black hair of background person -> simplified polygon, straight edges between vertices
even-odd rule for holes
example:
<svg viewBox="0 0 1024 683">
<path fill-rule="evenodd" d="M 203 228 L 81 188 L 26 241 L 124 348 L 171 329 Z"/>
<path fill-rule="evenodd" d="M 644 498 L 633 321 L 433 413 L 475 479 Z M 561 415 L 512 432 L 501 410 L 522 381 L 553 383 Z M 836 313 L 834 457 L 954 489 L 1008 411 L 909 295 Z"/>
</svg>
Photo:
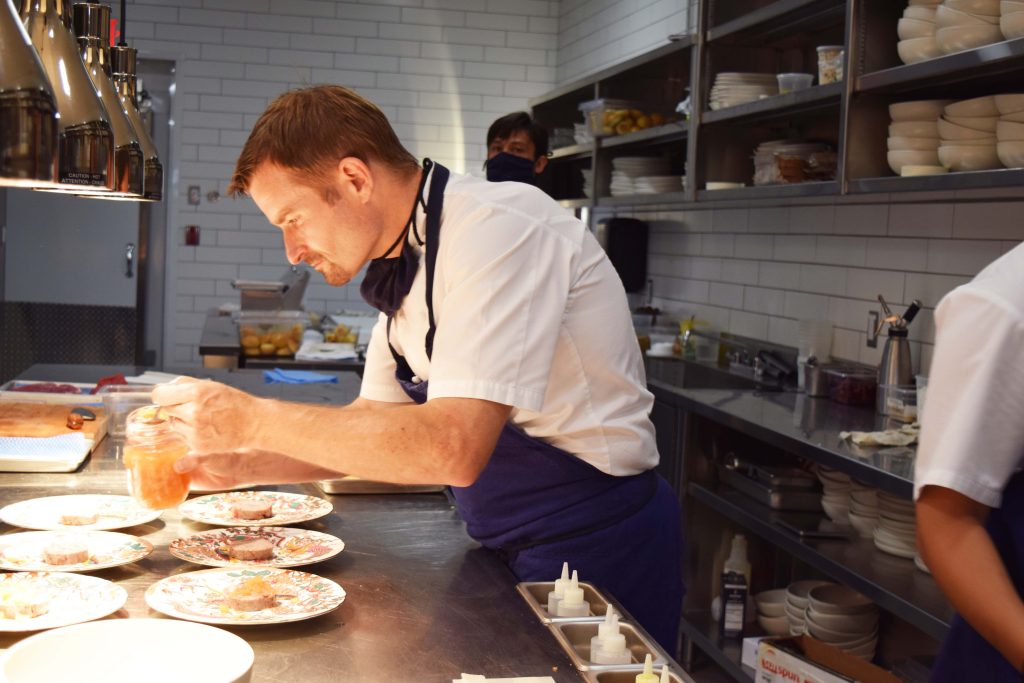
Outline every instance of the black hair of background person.
<svg viewBox="0 0 1024 683">
<path fill-rule="evenodd" d="M 526 111 L 518 111 L 503 116 L 495 120 L 488 129 L 486 137 L 486 148 L 490 147 L 491 142 L 497 138 L 508 138 L 514 131 L 525 130 L 528 134 L 535 147 L 535 160 L 549 153 L 549 133 L 543 126 L 539 124 Z M 576 196 L 572 187 L 560 187 L 558 180 L 553 173 L 550 162 L 542 172 L 536 175 L 536 186 L 549 195 L 557 199 Z M 564 178 L 560 185 L 565 185 Z"/>
</svg>

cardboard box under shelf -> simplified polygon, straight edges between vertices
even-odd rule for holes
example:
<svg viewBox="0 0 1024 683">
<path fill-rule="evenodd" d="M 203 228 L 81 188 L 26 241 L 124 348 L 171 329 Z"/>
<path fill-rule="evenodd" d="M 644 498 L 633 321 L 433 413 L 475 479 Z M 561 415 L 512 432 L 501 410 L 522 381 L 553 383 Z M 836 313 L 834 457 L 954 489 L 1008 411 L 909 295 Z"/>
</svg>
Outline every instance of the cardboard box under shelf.
<svg viewBox="0 0 1024 683">
<path fill-rule="evenodd" d="M 887 671 L 832 646 L 805 635 L 793 637 L 767 638 L 759 643 L 755 683 L 790 683 L 794 681 L 822 683 L 900 683 L 900 679 Z"/>
</svg>

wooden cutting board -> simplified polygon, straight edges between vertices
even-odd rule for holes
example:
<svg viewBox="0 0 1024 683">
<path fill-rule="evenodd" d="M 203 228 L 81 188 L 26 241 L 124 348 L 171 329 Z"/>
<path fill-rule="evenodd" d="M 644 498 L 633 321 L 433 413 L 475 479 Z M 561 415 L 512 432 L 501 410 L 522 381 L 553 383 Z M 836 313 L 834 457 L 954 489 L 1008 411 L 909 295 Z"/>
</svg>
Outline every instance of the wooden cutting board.
<svg viewBox="0 0 1024 683">
<path fill-rule="evenodd" d="M 21 437 L 49 437 L 72 433 L 79 431 L 67 428 L 67 416 L 74 405 L 54 405 L 28 402 L 0 401 L 0 436 Z M 95 421 L 85 421 L 81 432 L 94 443 L 106 433 L 106 416 L 100 407 L 87 407 L 97 416 Z"/>
</svg>

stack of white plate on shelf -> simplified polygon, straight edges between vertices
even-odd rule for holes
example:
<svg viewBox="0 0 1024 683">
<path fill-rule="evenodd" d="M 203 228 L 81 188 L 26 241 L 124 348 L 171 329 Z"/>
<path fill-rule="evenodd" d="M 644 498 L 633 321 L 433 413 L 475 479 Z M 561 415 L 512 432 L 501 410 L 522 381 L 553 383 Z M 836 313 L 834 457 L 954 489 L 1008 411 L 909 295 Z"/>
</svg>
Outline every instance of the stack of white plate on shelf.
<svg viewBox="0 0 1024 683">
<path fill-rule="evenodd" d="M 710 109 L 716 110 L 734 106 L 778 94 L 778 84 L 776 74 L 734 72 L 718 73 L 710 93 Z"/>
<path fill-rule="evenodd" d="M 935 22 L 936 8 L 934 4 L 920 5 L 911 4 L 905 8 L 902 17 L 898 22 L 897 31 L 900 40 L 897 44 L 897 52 L 902 62 L 908 64 L 936 57 L 942 54 L 937 45 L 935 35 L 937 27 Z"/>
<path fill-rule="evenodd" d="M 997 155 L 1002 164 L 1008 168 L 1017 168 L 1024 167 L 1024 94 L 1003 94 L 994 96 L 994 100 L 1000 115 L 996 130 L 997 138 Z M 1020 16 L 1024 17 L 1024 10 Z"/>
<path fill-rule="evenodd" d="M 936 29 L 935 37 L 937 46 L 944 55 L 998 42 L 1004 39 L 1000 24 L 1000 0 L 945 0 L 936 7 Z"/>
<path fill-rule="evenodd" d="M 658 194 L 670 192 L 677 192 L 681 189 L 683 177 L 676 175 L 657 175 L 655 176 L 640 176 L 634 179 L 634 186 L 636 194 Z"/>
<path fill-rule="evenodd" d="M 787 589 L 781 588 L 758 593 L 754 596 L 757 612 L 757 621 L 769 635 L 790 635 L 790 622 L 785 609 L 787 594 Z"/>
<path fill-rule="evenodd" d="M 877 645 L 879 612 L 877 606 L 860 593 L 840 584 L 814 587 L 808 594 L 809 603 L 805 613 L 805 630 L 809 635 L 853 655 L 869 661 L 873 659 Z"/>
<path fill-rule="evenodd" d="M 836 585 L 826 581 L 814 580 L 802 580 L 791 583 L 786 589 L 786 594 L 784 606 L 784 611 L 790 623 L 790 635 L 799 635 L 805 632 L 806 611 L 809 605 L 809 599 L 808 595 L 812 589 L 822 586 Z"/>
<path fill-rule="evenodd" d="M 850 494 L 852 487 L 852 480 L 847 474 L 819 466 L 817 470 L 817 475 L 822 484 L 824 491 L 821 501 L 822 507 L 830 519 L 837 524 L 846 525 L 850 524 L 849 516 Z"/>
<path fill-rule="evenodd" d="M 952 171 L 975 171 L 1002 167 L 997 151 L 997 126 L 1000 116 L 994 96 L 985 96 L 967 100 L 952 102 L 945 107 L 943 115 L 937 123 L 942 143 L 938 149 L 938 157 L 942 165 Z"/>
<path fill-rule="evenodd" d="M 669 161 L 662 157 L 619 157 L 612 160 L 611 184 L 610 188 L 612 196 L 630 195 L 638 193 L 637 181 L 642 178 L 660 177 L 669 175 L 670 166 Z M 671 188 L 657 191 L 674 191 L 678 188 L 679 176 L 671 176 L 673 180 Z M 643 188 L 654 188 L 653 184 L 645 183 Z M 659 181 L 658 187 L 665 185 Z M 654 191 L 648 189 L 648 194 Z"/>
<path fill-rule="evenodd" d="M 583 177 L 583 192 L 586 197 L 590 198 L 590 190 L 592 185 L 593 175 L 593 170 L 589 169 L 581 169 L 581 173 Z"/>
<path fill-rule="evenodd" d="M 945 173 L 946 169 L 939 163 L 938 148 L 941 143 L 939 121 L 949 100 L 920 100 L 894 103 L 889 106 L 890 119 L 887 160 L 890 167 L 896 175 L 923 175 Z"/>
<path fill-rule="evenodd" d="M 873 534 L 875 546 L 884 552 L 912 560 L 916 554 L 916 519 L 913 502 L 882 491 L 877 492 L 879 514 L 878 522 Z"/>
<path fill-rule="evenodd" d="M 873 539 L 874 530 L 877 524 L 879 513 L 877 495 L 877 490 L 853 479 L 849 495 L 850 499 L 848 517 L 850 523 L 862 538 Z"/>
</svg>

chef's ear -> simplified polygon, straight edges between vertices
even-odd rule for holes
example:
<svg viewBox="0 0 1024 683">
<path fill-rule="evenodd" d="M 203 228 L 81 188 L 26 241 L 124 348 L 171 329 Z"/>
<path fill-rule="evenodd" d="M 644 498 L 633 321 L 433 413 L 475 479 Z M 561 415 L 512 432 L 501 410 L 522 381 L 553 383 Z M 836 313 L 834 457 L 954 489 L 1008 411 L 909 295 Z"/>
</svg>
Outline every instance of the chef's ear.
<svg viewBox="0 0 1024 683">
<path fill-rule="evenodd" d="M 373 176 L 368 166 L 358 158 L 349 156 L 341 159 L 338 163 L 338 177 L 343 187 L 350 191 L 364 204 L 368 201 L 374 186 Z"/>
</svg>

